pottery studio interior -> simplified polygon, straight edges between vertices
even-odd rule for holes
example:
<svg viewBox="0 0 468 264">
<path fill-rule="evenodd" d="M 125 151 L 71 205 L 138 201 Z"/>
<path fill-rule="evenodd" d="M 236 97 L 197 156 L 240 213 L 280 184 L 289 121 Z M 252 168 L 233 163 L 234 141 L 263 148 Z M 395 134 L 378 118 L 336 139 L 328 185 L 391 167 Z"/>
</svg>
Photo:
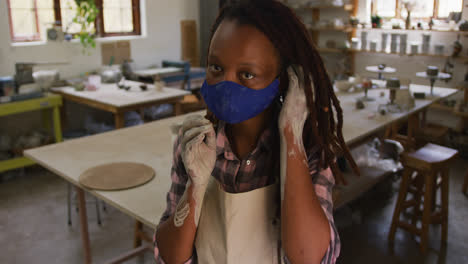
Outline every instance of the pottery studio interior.
<svg viewBox="0 0 468 264">
<path fill-rule="evenodd" d="M 373 263 L 468 263 L 468 0 L 33 0 L 1 0 L 0 13 L 0 263 L 320 263 L 324 264 Z"/>
</svg>

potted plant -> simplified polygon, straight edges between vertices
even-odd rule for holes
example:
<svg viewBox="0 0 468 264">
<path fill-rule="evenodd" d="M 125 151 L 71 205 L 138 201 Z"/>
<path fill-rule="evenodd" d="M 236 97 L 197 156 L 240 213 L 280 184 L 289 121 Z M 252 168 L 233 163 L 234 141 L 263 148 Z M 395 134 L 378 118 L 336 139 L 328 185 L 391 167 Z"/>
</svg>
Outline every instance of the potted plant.
<svg viewBox="0 0 468 264">
<path fill-rule="evenodd" d="M 375 28 L 380 28 L 382 23 L 382 18 L 378 15 L 372 15 L 371 18 L 372 27 Z"/>
<path fill-rule="evenodd" d="M 95 48 L 96 44 L 95 40 L 96 34 L 96 28 L 95 23 L 99 10 L 95 4 L 94 0 L 74 0 L 77 6 L 76 15 L 73 19 L 73 22 L 80 25 L 80 31 L 75 36 L 75 38 L 79 38 L 81 43 L 85 49 L 89 47 Z"/>
</svg>

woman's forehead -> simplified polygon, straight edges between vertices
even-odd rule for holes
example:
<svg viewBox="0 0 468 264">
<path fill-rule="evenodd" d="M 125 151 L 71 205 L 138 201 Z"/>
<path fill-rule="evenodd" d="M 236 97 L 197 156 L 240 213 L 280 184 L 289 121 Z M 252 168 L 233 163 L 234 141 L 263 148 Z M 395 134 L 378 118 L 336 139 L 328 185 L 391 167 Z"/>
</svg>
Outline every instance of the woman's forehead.
<svg viewBox="0 0 468 264">
<path fill-rule="evenodd" d="M 253 26 L 249 25 L 240 24 L 234 21 L 228 20 L 224 20 L 219 26 L 214 34 L 210 45 L 209 56 L 220 59 L 236 61 L 241 61 L 255 63 L 265 63 L 269 64 L 273 63 L 277 63 L 277 56 L 275 48 L 266 35 Z"/>
</svg>

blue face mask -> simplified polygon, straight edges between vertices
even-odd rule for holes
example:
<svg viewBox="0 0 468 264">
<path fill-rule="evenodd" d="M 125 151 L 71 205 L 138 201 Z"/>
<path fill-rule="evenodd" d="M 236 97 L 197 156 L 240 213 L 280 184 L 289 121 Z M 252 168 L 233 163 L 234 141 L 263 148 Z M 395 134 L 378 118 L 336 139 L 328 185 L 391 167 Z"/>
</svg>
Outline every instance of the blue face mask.
<svg viewBox="0 0 468 264">
<path fill-rule="evenodd" d="M 231 124 L 239 123 L 254 117 L 256 116 L 268 108 L 279 92 L 279 80 L 275 79 L 272 83 L 265 88 L 260 90 L 251 89 L 231 81 L 224 81 L 211 85 L 207 84 L 206 79 L 201 88 L 201 93 L 210 111 L 219 119 Z"/>
</svg>

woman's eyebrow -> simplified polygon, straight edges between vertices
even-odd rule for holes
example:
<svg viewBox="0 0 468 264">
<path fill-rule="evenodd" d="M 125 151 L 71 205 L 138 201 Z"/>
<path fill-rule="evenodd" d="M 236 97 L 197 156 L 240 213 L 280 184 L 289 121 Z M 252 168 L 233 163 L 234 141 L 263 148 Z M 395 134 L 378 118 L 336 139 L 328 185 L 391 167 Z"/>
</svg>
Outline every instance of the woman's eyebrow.
<svg viewBox="0 0 468 264">
<path fill-rule="evenodd" d="M 210 53 L 208 56 L 208 59 L 211 60 L 219 61 L 219 58 L 215 55 Z"/>
<path fill-rule="evenodd" d="M 244 63 L 240 63 L 239 66 L 244 66 L 263 69 L 266 68 L 262 65 L 258 63 L 246 62 L 242 62 Z"/>
</svg>

